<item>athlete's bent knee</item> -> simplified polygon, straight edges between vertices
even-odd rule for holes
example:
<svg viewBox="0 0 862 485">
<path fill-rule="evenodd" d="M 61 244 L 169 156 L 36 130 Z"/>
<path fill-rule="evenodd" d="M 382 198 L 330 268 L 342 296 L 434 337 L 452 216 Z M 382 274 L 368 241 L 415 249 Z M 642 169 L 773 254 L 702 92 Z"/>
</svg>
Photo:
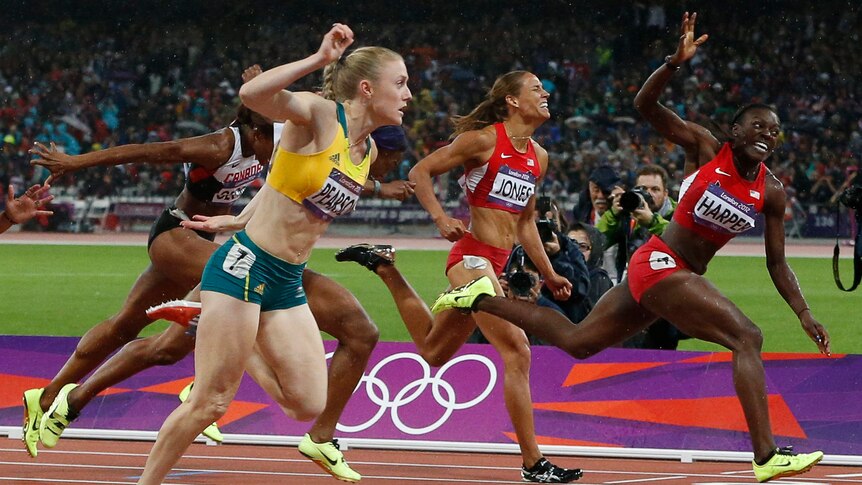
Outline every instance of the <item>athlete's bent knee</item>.
<svg viewBox="0 0 862 485">
<path fill-rule="evenodd" d="M 744 350 L 760 352 L 762 350 L 763 342 L 763 335 L 761 329 L 752 323 L 750 322 L 742 327 L 742 331 L 736 337 L 736 341 L 738 342 L 738 346 L 736 350 Z"/>
<path fill-rule="evenodd" d="M 579 360 L 583 360 L 588 358 L 600 352 L 604 347 L 597 346 L 593 346 L 578 344 L 580 345 L 572 345 L 562 349 L 571 356 Z"/>
<path fill-rule="evenodd" d="M 286 414 L 291 418 L 298 421 L 311 421 L 317 418 L 323 411 L 325 407 L 326 400 L 325 397 L 322 399 L 306 399 L 293 404 L 292 406 L 283 408 Z"/>
<path fill-rule="evenodd" d="M 378 327 L 369 319 L 361 315 L 357 315 L 349 319 L 344 320 L 343 326 L 344 330 L 341 335 L 334 335 L 338 340 L 340 344 L 361 351 L 371 352 L 379 340 L 380 333 Z"/>
<path fill-rule="evenodd" d="M 504 363 L 506 371 L 510 373 L 512 372 L 529 373 L 531 361 L 531 351 L 529 345 L 525 344 L 526 345 L 517 345 L 500 350 L 501 357 Z"/>
<path fill-rule="evenodd" d="M 216 421 L 222 417 L 227 411 L 230 401 L 221 395 L 207 396 L 200 400 L 193 400 L 188 401 L 193 407 L 194 415 L 206 423 L 211 423 Z"/>
<path fill-rule="evenodd" d="M 436 368 L 443 366 L 449 361 L 454 354 L 455 350 L 450 351 L 436 350 L 428 350 L 418 349 L 418 353 L 423 360 L 429 365 Z"/>
</svg>

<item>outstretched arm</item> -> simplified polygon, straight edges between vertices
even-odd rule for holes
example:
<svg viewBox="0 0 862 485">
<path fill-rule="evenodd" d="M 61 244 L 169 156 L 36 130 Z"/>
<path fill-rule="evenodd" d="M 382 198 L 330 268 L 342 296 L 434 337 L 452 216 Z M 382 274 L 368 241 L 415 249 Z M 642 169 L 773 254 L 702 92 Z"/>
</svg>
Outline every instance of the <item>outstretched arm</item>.
<svg viewBox="0 0 862 485">
<path fill-rule="evenodd" d="M 227 232 L 229 231 L 234 232 L 243 229 L 248 223 L 256 208 L 260 193 L 264 190 L 268 190 L 266 184 L 251 200 L 243 209 L 240 214 L 235 216 L 229 214 L 214 216 L 194 215 L 191 220 L 184 220 L 180 222 L 183 227 L 189 229 L 214 233 Z"/>
<path fill-rule="evenodd" d="M 828 332 L 823 325 L 814 318 L 802 292 L 795 274 L 786 261 L 785 250 L 784 215 L 786 197 L 782 184 L 770 173 L 767 177 L 766 199 L 764 209 L 764 214 L 766 218 L 766 229 L 765 236 L 767 268 L 775 287 L 797 316 L 803 328 L 809 336 L 817 345 L 821 353 L 831 355 L 831 344 Z"/>
<path fill-rule="evenodd" d="M 234 144 L 233 134 L 227 129 L 205 135 L 165 142 L 124 145 L 73 156 L 60 152 L 52 141 L 49 146 L 36 142 L 29 152 L 36 157 L 31 161 L 31 165 L 42 165 L 50 171 L 51 175 L 46 182 L 47 185 L 66 172 L 96 166 L 111 166 L 129 163 L 156 164 L 173 164 L 189 162 L 212 168 L 218 167 L 230 157 Z"/>
<path fill-rule="evenodd" d="M 653 72 L 641 88 L 635 99 L 635 108 L 663 137 L 682 147 L 687 151 L 696 150 L 703 141 L 710 141 L 717 146 L 718 142 L 706 129 L 695 123 L 684 120 L 673 111 L 659 102 L 659 98 L 666 85 L 682 63 L 691 59 L 695 54 L 699 46 L 706 42 L 709 36 L 705 34 L 695 39 L 694 32 L 697 13 L 689 15 L 687 11 L 683 17 L 681 28 L 682 33 L 676 52 L 672 55 L 667 57 L 665 63 Z"/>
</svg>

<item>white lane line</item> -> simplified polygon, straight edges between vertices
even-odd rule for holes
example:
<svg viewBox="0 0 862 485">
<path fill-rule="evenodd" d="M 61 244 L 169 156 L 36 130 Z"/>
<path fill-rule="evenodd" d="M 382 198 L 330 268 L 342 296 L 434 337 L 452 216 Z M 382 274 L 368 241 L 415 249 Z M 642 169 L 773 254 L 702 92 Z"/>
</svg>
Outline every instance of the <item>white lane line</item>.
<svg viewBox="0 0 862 485">
<path fill-rule="evenodd" d="M 183 459 L 190 459 L 247 462 L 267 462 L 311 464 L 312 462 L 305 458 L 282 458 L 248 457 L 209 455 L 183 455 Z M 148 453 L 128 453 L 89 451 L 40 450 L 40 455 L 75 455 L 98 456 L 118 456 L 144 458 L 148 457 Z M 441 464 L 407 463 L 402 463 L 383 461 L 361 461 L 349 460 L 352 465 L 375 466 L 382 466 L 420 468 L 439 468 Z M 445 464 L 446 468 L 453 468 L 469 470 L 510 470 L 519 472 L 521 468 L 509 467 Z M 6 449 L 0 448 L 0 452 L 26 453 L 23 449 Z M 36 464 L 24 461 L 20 464 Z M 11 462 L 0 462 L 2 464 Z"/>
<path fill-rule="evenodd" d="M 56 478 L 29 478 L 7 477 L 0 477 L 0 481 L 14 481 L 15 483 L 28 482 L 59 483 L 70 483 L 93 484 L 100 485 L 104 484 L 111 485 L 119 485 L 134 484 L 136 481 L 125 481 L 121 482 L 111 481 L 95 481 L 91 479 L 83 480 L 58 479 Z M 182 485 L 184 484 L 173 483 L 170 485 Z"/>
<path fill-rule="evenodd" d="M 293 477 L 316 478 L 330 478 L 329 474 L 322 473 L 281 472 L 269 471 L 238 470 L 223 469 L 219 470 L 211 469 L 174 468 L 168 476 L 179 478 L 201 475 L 243 475 L 249 477 Z M 475 479 L 468 479 L 446 478 L 414 476 L 384 476 L 364 475 L 364 478 L 395 481 L 399 483 L 407 481 L 419 481 L 449 483 L 507 484 L 519 484 L 523 481 Z M 25 462 L 0 462 L 0 466 L 9 465 L 67 469 L 72 468 L 90 470 L 142 470 L 142 467 L 128 466 L 94 465 L 78 464 L 52 464 Z M 138 475 L 130 475 L 127 482 L 95 482 L 91 480 L 65 480 L 61 483 L 127 484 L 136 482 L 139 477 Z M 40 481 L 54 483 L 62 482 L 52 477 L 43 479 L 30 478 L 26 481 Z M 503 468 L 485 467 L 472 467 L 496 470 L 507 470 Z M 2 480 L 26 480 L 22 478 L 2 478 Z M 296 460 L 305 463 L 311 463 L 306 460 Z"/>
<path fill-rule="evenodd" d="M 634 483 L 649 482 L 669 480 L 678 480 L 688 478 L 688 475 L 673 475 L 675 476 L 660 477 L 656 477 L 636 479 L 613 481 L 608 481 L 602 482 L 605 484 L 623 484 Z"/>
</svg>

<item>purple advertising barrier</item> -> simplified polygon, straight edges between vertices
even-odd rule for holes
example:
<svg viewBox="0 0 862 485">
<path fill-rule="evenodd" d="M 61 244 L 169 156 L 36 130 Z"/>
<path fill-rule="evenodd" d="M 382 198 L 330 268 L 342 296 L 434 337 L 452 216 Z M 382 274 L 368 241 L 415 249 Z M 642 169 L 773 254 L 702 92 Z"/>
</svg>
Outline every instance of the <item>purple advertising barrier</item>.
<svg viewBox="0 0 862 485">
<path fill-rule="evenodd" d="M 733 386 L 730 353 L 714 353 L 609 349 L 585 361 L 577 361 L 553 347 L 534 347 L 531 374 L 536 430 L 540 445 L 584 445 L 632 448 L 751 451 L 746 426 Z M 422 361 L 412 344 L 381 342 L 373 353 L 364 376 L 339 423 L 337 436 L 347 438 L 513 444 L 516 439 L 502 397 L 502 363 L 491 346 L 466 344 L 447 365 L 433 369 Z M 773 431 L 780 446 L 790 444 L 801 450 L 821 449 L 830 454 L 862 456 L 862 355 L 847 355 L 828 358 L 813 354 L 764 354 Z M 93 400 L 71 428 L 156 431 L 178 403 L 177 392 L 193 379 L 193 359 L 187 358 L 173 366 L 150 369 L 126 381 Z M 28 388 L 44 386 L 70 355 L 77 338 L 0 336 L 0 426 L 21 426 L 21 393 Z M 291 421 L 251 379 L 245 377 L 234 402 L 220 424 L 225 434 L 303 436 L 310 424 Z M 326 341 L 327 353 L 333 350 L 336 342 Z"/>
<path fill-rule="evenodd" d="M 805 228 L 805 237 L 830 238 L 834 238 L 837 231 L 839 237 L 851 237 L 850 231 L 851 223 L 849 214 L 846 212 L 841 212 L 838 221 L 836 221 L 835 212 L 827 207 L 819 207 L 817 211 L 808 213 Z M 838 224 L 837 230 L 836 232 L 836 224 Z"/>
</svg>

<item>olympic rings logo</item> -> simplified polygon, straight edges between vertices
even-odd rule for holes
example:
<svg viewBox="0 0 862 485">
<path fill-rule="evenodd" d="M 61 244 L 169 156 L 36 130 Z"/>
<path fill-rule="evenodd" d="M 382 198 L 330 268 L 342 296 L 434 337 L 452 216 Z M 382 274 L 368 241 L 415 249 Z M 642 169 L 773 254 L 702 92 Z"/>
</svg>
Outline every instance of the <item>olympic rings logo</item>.
<svg viewBox="0 0 862 485">
<path fill-rule="evenodd" d="M 467 354 L 454 358 L 441 367 L 432 375 L 430 365 L 415 353 L 403 352 L 388 356 L 375 365 L 368 375 L 363 375 L 354 393 L 364 385 L 366 396 L 379 408 L 375 414 L 365 422 L 353 426 L 337 423 L 337 430 L 346 433 L 357 433 L 368 429 L 378 422 L 384 415 L 389 414 L 393 423 L 401 432 L 411 435 L 422 435 L 439 429 L 450 417 L 454 411 L 467 409 L 480 403 L 490 394 L 497 382 L 498 376 L 496 367 L 490 359 L 481 355 Z M 488 381 L 481 393 L 473 399 L 458 403 L 454 387 L 444 377 L 447 371 L 457 365 L 469 361 L 478 362 L 486 367 L 488 372 Z M 423 427 L 413 427 L 404 422 L 399 414 L 399 408 L 413 402 L 421 396 L 429 387 L 435 402 L 443 408 L 444 412 L 435 422 Z M 421 376 L 401 388 L 393 397 L 387 383 L 377 375 L 389 364 L 403 359 L 415 361 L 421 367 Z M 331 352 L 326 355 L 327 360 L 333 356 Z"/>
</svg>

